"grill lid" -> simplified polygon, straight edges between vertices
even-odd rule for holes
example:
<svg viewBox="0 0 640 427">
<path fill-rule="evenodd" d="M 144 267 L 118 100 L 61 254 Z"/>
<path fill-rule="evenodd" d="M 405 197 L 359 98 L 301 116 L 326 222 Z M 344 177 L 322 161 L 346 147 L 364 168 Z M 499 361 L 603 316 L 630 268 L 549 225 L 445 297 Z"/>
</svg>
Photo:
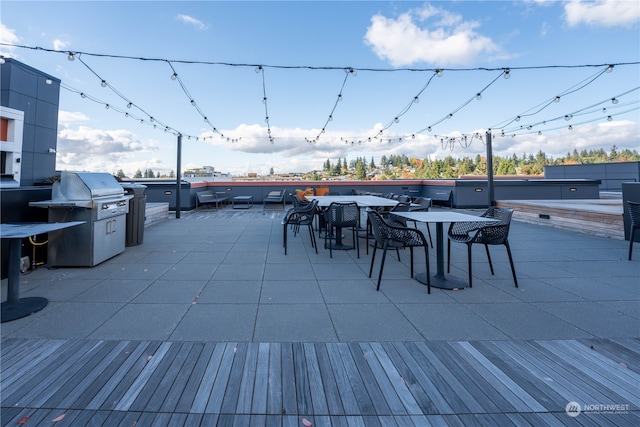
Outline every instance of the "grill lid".
<svg viewBox="0 0 640 427">
<path fill-rule="evenodd" d="M 121 197 L 125 194 L 125 190 L 111 174 L 105 173 L 75 172 L 62 172 L 60 180 L 53 185 L 52 190 L 52 200 L 63 200 L 86 201 L 101 198 L 112 197 Z"/>
</svg>

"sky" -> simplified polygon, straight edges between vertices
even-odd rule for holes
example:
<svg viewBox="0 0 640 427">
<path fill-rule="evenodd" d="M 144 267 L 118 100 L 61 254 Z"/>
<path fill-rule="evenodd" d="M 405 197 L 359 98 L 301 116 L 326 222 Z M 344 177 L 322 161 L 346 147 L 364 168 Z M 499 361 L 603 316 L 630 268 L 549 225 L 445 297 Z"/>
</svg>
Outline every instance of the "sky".
<svg viewBox="0 0 640 427">
<path fill-rule="evenodd" d="M 404 155 L 418 158 L 473 157 L 486 154 L 487 131 L 491 129 L 493 154 L 503 156 L 534 154 L 540 151 L 557 158 L 575 150 L 640 148 L 640 2 L 634 0 L 612 1 L 272 1 L 3 1 L 0 5 L 0 52 L 61 80 L 56 169 L 132 174 L 149 169 L 164 174 L 177 170 L 177 134 L 182 135 L 181 170 L 208 166 L 233 175 L 303 172 L 321 169 L 327 160 L 366 158 L 379 163 L 381 156 Z"/>
</svg>

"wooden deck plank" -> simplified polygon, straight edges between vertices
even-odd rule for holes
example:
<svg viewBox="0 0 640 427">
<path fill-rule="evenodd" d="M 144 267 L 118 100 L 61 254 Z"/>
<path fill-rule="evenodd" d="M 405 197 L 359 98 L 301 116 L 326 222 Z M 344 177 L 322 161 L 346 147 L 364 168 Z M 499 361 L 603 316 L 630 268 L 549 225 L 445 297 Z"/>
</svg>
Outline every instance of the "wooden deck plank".
<svg viewBox="0 0 640 427">
<path fill-rule="evenodd" d="M 76 399 L 85 389 L 91 385 L 91 378 L 95 378 L 100 371 L 99 365 L 106 365 L 105 361 L 111 360 L 112 354 L 120 348 L 124 348 L 123 345 L 118 346 L 119 342 L 101 342 L 94 356 L 88 358 L 87 362 L 78 370 L 76 365 L 65 384 L 44 403 L 44 407 L 63 407 L 67 406 Z M 61 403 L 63 400 L 69 403 L 66 405 Z"/>
<path fill-rule="evenodd" d="M 194 346 L 193 342 L 185 342 L 183 343 L 175 343 L 178 348 L 175 356 L 170 365 L 164 373 L 159 383 L 144 408 L 145 411 L 160 412 L 168 412 L 166 411 L 159 411 L 164 403 L 169 397 L 171 390 L 176 389 L 181 389 L 185 382 L 178 383 L 179 374 L 183 371 L 183 367 L 188 359 Z"/>
<path fill-rule="evenodd" d="M 326 346 L 327 354 L 339 393 L 341 400 L 343 409 L 345 414 L 350 414 L 357 413 L 358 409 L 357 400 L 350 384 L 347 372 L 345 370 L 338 352 L 338 347 L 339 343 L 327 343 Z"/>
<path fill-rule="evenodd" d="M 235 413 L 237 405 L 240 390 L 241 380 L 248 352 L 248 343 L 239 343 L 231 349 L 228 348 L 225 352 L 229 357 L 225 359 L 230 362 L 223 364 L 229 368 L 229 372 L 227 381 L 222 378 L 226 385 L 223 390 L 219 388 L 219 392 L 214 394 L 223 398 L 218 400 L 222 403 L 221 407 L 217 406 L 207 406 L 207 412 L 217 412 L 229 414 Z M 215 407 L 221 409 L 217 410 L 210 410 Z"/>
<path fill-rule="evenodd" d="M 215 343 L 208 342 L 201 348 L 196 348 L 194 353 L 197 353 L 197 360 L 185 366 L 193 369 L 186 375 L 182 376 L 182 381 L 186 381 L 181 395 L 172 395 L 173 399 L 179 397 L 174 407 L 174 412 L 192 412 L 192 405 L 209 362 L 216 345 Z M 168 402 L 166 410 L 170 408 L 173 402 Z"/>
<path fill-rule="evenodd" d="M 640 354 L 622 343 L 622 342 L 604 339 L 580 339 L 576 340 L 587 346 L 591 349 L 616 362 L 622 364 L 634 372 L 640 373 Z"/>
<path fill-rule="evenodd" d="M 297 402 L 293 355 L 293 348 L 291 343 L 282 344 L 281 351 L 281 372 L 282 378 L 281 382 L 282 388 L 282 401 L 281 414 L 297 414 Z"/>
<path fill-rule="evenodd" d="M 514 343 L 510 342 L 504 342 L 504 345 L 516 352 L 519 356 L 518 360 L 528 372 L 533 372 L 549 386 L 554 388 L 563 398 L 562 400 L 554 403 L 552 407 L 546 409 L 550 411 L 564 411 L 566 403 L 577 400 L 588 401 L 593 398 L 598 399 L 595 401 L 601 401 L 604 397 L 598 392 L 588 385 L 584 383 L 583 379 L 578 377 L 583 376 L 572 364 L 570 360 L 562 359 L 558 358 L 535 343 L 525 342 Z"/>
<path fill-rule="evenodd" d="M 26 416 L 30 417 L 28 425 L 48 425 L 53 418 L 64 414 L 67 425 L 98 426 L 205 426 L 214 425 L 299 426 L 303 417 L 317 425 L 340 426 L 454 426 L 466 424 L 500 426 L 574 425 L 615 426 L 640 425 L 640 387 L 632 387 L 640 377 L 635 371 L 626 369 L 604 352 L 593 351 L 584 340 L 551 341 L 424 342 L 396 343 L 231 343 L 66 341 L 44 358 L 25 350 L 35 348 L 45 351 L 47 340 L 32 339 L 24 341 L 11 341 L 12 348 L 2 353 L 9 357 L 20 354 L 40 360 L 36 374 L 27 382 L 13 381 L 14 396 L 20 396 L 19 406 L 9 405 L 4 396 L 6 376 L 0 376 L 2 425 L 13 425 Z M 588 408 L 575 419 L 565 414 L 565 405 L 571 400 L 586 404 L 629 404 L 629 409 L 618 413 L 599 413 Z M 622 345 L 631 356 L 638 341 L 602 342 L 610 350 Z M 525 410 L 507 401 L 513 398 L 515 389 Z M 386 413 L 376 412 L 379 401 L 385 401 Z M 285 410 L 281 410 L 285 399 L 296 399 Z M 13 359 L 25 367 L 31 361 Z M 199 412 L 192 411 L 193 402 L 198 402 Z M 288 381 L 294 391 L 284 390 Z"/>
<path fill-rule="evenodd" d="M 315 346 L 313 343 L 303 343 L 303 348 L 307 364 L 307 368 L 310 394 L 313 410 L 312 412 L 316 414 L 329 414 L 329 411 L 326 396 L 324 390 L 324 380 L 321 373 Z"/>
<path fill-rule="evenodd" d="M 596 398 L 598 402 L 607 401 L 608 399 L 625 400 L 633 399 L 633 392 L 629 392 L 623 388 L 619 387 L 617 383 L 609 380 L 606 375 L 602 375 L 583 363 L 583 354 L 575 352 L 565 352 L 566 346 L 553 341 L 548 341 L 536 343 L 555 356 L 554 360 L 559 360 L 568 362 L 571 368 L 571 372 L 579 373 L 580 378 L 575 378 L 576 374 L 566 378 L 579 383 L 583 389 L 588 389 L 592 398 Z M 637 377 L 636 383 L 640 383 L 640 377 Z M 611 364 L 610 367 L 615 367 L 617 364 Z M 614 371 L 606 371 L 611 375 Z M 587 347 L 582 348 L 587 350 Z M 631 386 L 632 390 L 635 387 Z M 590 355 L 595 356 L 596 354 Z"/>
<path fill-rule="evenodd" d="M 282 379 L 282 347 L 280 343 L 273 343 L 269 345 L 268 385 L 267 386 L 267 404 L 266 413 L 271 414 L 282 414 L 284 410 L 283 402 Z"/>
<path fill-rule="evenodd" d="M 372 372 L 367 362 L 361 347 L 356 343 L 348 343 L 354 363 L 362 382 L 366 387 L 367 392 L 373 406 L 374 414 L 390 414 L 390 409 L 382 392 L 376 382 Z"/>
<path fill-rule="evenodd" d="M 518 412 L 537 412 L 545 410 L 544 406 L 538 403 L 538 401 L 502 371 L 488 359 L 479 352 L 468 342 L 456 342 L 451 345 L 456 349 L 463 349 L 475 359 L 479 363 L 475 365 L 478 372 L 481 368 L 486 371 L 484 377 L 489 382 L 517 408 Z M 459 350 L 458 354 L 462 354 Z"/>
<path fill-rule="evenodd" d="M 116 401 L 112 394 L 120 387 L 120 391 L 127 386 L 120 386 L 121 381 L 123 380 L 133 366 L 140 365 L 140 359 L 147 360 L 145 355 L 151 347 L 152 350 L 156 345 L 145 341 L 142 342 L 132 343 L 134 347 L 127 354 L 123 355 L 122 363 L 118 364 L 114 364 L 115 371 L 106 371 L 104 376 L 99 377 L 101 382 L 96 384 L 96 392 L 91 401 L 86 404 L 86 409 L 98 409 L 111 410 Z M 107 372 L 111 375 L 106 375 Z"/>
<path fill-rule="evenodd" d="M 234 363 L 239 363 L 244 356 L 242 346 L 239 346 L 235 343 L 227 343 L 226 345 L 220 344 L 222 351 L 222 357 L 219 363 L 219 369 L 211 390 L 208 403 L 204 412 L 209 412 L 218 413 L 222 411 L 224 400 L 226 398 L 228 383 L 236 386 L 231 388 L 237 392 L 237 383 L 233 383 L 234 379 L 232 372 Z"/>
<path fill-rule="evenodd" d="M 169 379 L 167 372 L 181 348 L 181 343 L 164 343 L 169 345 L 163 353 L 156 352 L 150 362 L 145 369 L 149 367 L 148 378 L 145 379 L 139 378 L 141 381 L 141 388 L 136 396 L 132 396 L 133 400 L 125 410 L 140 411 L 148 411 L 147 406 L 152 397 L 157 396 L 161 396 L 167 391 L 160 388 L 159 385 L 165 378 Z M 151 365 L 154 361 L 156 366 L 151 369 Z M 158 361 L 159 357 L 163 358 Z"/>
<path fill-rule="evenodd" d="M 445 370 L 447 381 L 456 378 L 454 393 L 468 395 L 464 400 L 466 405 L 473 405 L 473 409 L 465 412 L 475 413 L 498 412 L 500 409 L 498 405 L 494 400 L 495 399 L 505 404 L 510 411 L 515 411 L 510 403 L 501 398 L 495 390 L 475 373 L 471 365 L 456 355 L 447 342 L 434 342 L 429 344 L 429 349 L 434 355 Z M 487 387 L 484 391 L 482 386 Z M 482 399 L 477 398 L 482 395 Z"/>
<path fill-rule="evenodd" d="M 436 413 L 436 409 L 435 405 L 426 391 L 416 377 L 419 373 L 415 373 L 401 356 L 396 347 L 393 343 L 382 343 L 382 346 L 395 367 L 403 383 L 407 388 L 420 408 L 422 414 L 431 414 Z"/>
<path fill-rule="evenodd" d="M 51 353 L 51 355 L 36 368 L 38 372 L 37 376 L 32 376 L 30 380 L 24 383 L 16 384 L 16 387 L 21 387 L 14 393 L 13 389 L 7 390 L 7 394 L 3 393 L 3 401 L 7 404 L 19 406 L 27 406 L 51 384 L 62 372 L 59 367 L 67 363 L 70 359 L 74 360 L 80 356 L 83 349 L 90 347 L 92 343 L 79 341 L 67 346 L 63 346 L 60 352 Z"/>
<path fill-rule="evenodd" d="M 608 389 L 614 392 L 624 399 L 631 401 L 640 397 L 639 388 L 640 380 L 640 376 L 616 363 L 606 358 L 598 353 L 585 355 L 585 351 L 590 351 L 587 347 L 572 340 L 570 341 L 554 341 L 550 343 L 545 343 L 561 350 L 579 364 L 583 372 L 588 372 L 590 377 Z"/>
<path fill-rule="evenodd" d="M 424 365 L 421 366 L 413 356 L 412 352 L 407 347 L 404 343 L 394 343 L 395 350 L 402 359 L 407 368 L 424 391 L 433 405 L 429 413 L 451 414 L 455 413 L 432 379 L 423 369 Z"/>
<path fill-rule="evenodd" d="M 242 414 L 250 414 L 254 390 L 254 386 L 257 368 L 258 350 L 258 343 L 248 343 L 247 348 L 246 347 L 247 353 L 242 371 L 237 404 L 234 412 Z"/>
<path fill-rule="evenodd" d="M 297 414 L 308 414 L 312 412 L 311 394 L 307 372 L 307 362 L 304 351 L 303 343 L 295 342 L 292 344 L 293 352 L 295 383 L 297 399 Z"/>
<path fill-rule="evenodd" d="M 13 391 L 12 385 L 16 382 L 20 382 L 20 387 L 26 382 L 37 376 L 45 366 L 42 362 L 63 346 L 64 341 L 57 341 L 49 342 L 45 340 L 27 341 L 17 350 L 16 357 L 6 361 L 2 358 L 2 371 L 3 397 L 9 396 Z"/>
<path fill-rule="evenodd" d="M 401 381 L 398 374 L 395 378 L 391 379 L 385 369 L 386 365 L 381 362 L 371 343 L 362 343 L 361 347 L 377 383 L 386 399 L 392 414 L 407 414 L 408 410 L 403 399 L 397 393 L 395 381 Z"/>
<path fill-rule="evenodd" d="M 343 367 L 351 385 L 351 389 L 358 405 L 358 413 L 364 415 L 372 415 L 376 414 L 376 411 L 368 391 L 368 386 L 363 380 L 356 364 L 350 347 L 346 343 L 342 343 L 337 346 Z M 359 357 L 362 357 L 362 353 L 358 348 Z M 377 388 L 374 382 L 371 388 Z"/>
<path fill-rule="evenodd" d="M 338 386 L 329 358 L 326 345 L 322 343 L 314 343 L 316 356 L 320 373 L 323 379 L 323 391 L 325 395 L 327 403 L 328 414 L 333 415 L 341 415 L 345 414 Z"/>
<path fill-rule="evenodd" d="M 134 402 L 143 390 L 155 371 L 162 362 L 165 356 L 171 347 L 171 343 L 164 342 L 160 344 L 156 350 L 148 356 L 145 364 L 141 371 L 135 375 L 135 377 L 115 406 L 114 410 L 129 411 Z"/>
<path fill-rule="evenodd" d="M 457 378 L 450 373 L 449 369 L 432 350 L 426 343 L 406 343 L 409 349 L 414 351 L 412 355 L 421 366 L 426 375 L 431 379 L 443 397 L 449 404 L 456 414 L 472 412 L 478 412 L 482 410 L 482 405 L 478 402 Z"/>
<path fill-rule="evenodd" d="M 508 352 L 500 343 L 492 342 L 475 342 L 474 345 L 478 350 L 522 388 L 523 388 L 541 404 L 546 408 L 551 407 L 553 403 L 562 400 L 562 396 L 550 388 L 541 380 L 528 374 L 514 359 L 516 356 L 512 353 Z"/>
<path fill-rule="evenodd" d="M 252 413 L 256 413 L 267 414 L 267 405 L 269 393 L 268 391 L 269 375 L 269 365 L 270 361 L 269 356 L 269 343 L 258 343 L 257 365 L 256 370 L 255 379 L 253 387 L 253 393 L 250 411 Z"/>
</svg>

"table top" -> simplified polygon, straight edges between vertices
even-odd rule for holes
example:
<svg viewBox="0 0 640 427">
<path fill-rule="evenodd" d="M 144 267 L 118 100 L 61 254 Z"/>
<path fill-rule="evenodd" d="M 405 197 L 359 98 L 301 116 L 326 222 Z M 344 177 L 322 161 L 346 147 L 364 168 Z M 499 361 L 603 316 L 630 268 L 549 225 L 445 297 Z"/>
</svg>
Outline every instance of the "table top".
<svg viewBox="0 0 640 427">
<path fill-rule="evenodd" d="M 306 196 L 306 198 L 310 200 L 317 199 L 319 207 L 328 207 L 332 202 L 343 203 L 348 203 L 353 202 L 357 203 L 359 207 L 392 207 L 398 204 L 398 200 L 395 200 L 377 196 L 365 195 L 340 195 L 338 196 Z"/>
<path fill-rule="evenodd" d="M 422 211 L 420 212 L 395 212 L 392 214 L 411 220 L 421 222 L 432 222 L 436 223 L 453 222 L 496 222 L 497 220 L 464 213 L 448 211 L 440 211 L 436 212 L 426 211 L 427 212 Z"/>
<path fill-rule="evenodd" d="M 87 221 L 70 221 L 72 222 L 52 223 L 4 223 L 0 224 L 0 237 L 4 239 L 6 238 L 10 239 L 23 238 L 46 233 L 82 224 L 83 224 Z"/>
<path fill-rule="evenodd" d="M 234 199 L 237 200 L 249 200 L 253 199 L 253 196 L 235 196 Z"/>
</svg>

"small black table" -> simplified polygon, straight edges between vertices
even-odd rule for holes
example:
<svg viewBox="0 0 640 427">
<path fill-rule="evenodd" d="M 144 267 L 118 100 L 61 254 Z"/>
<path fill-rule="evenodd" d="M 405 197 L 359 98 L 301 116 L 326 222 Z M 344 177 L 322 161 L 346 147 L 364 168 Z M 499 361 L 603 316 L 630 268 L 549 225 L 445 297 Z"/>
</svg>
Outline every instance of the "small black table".
<svg viewBox="0 0 640 427">
<path fill-rule="evenodd" d="M 18 223 L 10 224 L 6 223 L 0 224 L 0 237 L 3 239 L 9 239 L 10 243 L 8 265 L 8 278 L 7 301 L 1 303 L 1 314 L 0 321 L 2 323 L 14 320 L 24 317 L 41 310 L 48 304 L 47 298 L 37 297 L 19 298 L 20 286 L 20 272 L 21 242 L 23 238 L 51 232 L 57 230 L 78 225 L 85 223 L 85 221 L 72 221 L 74 222 L 56 223 Z"/>
</svg>

